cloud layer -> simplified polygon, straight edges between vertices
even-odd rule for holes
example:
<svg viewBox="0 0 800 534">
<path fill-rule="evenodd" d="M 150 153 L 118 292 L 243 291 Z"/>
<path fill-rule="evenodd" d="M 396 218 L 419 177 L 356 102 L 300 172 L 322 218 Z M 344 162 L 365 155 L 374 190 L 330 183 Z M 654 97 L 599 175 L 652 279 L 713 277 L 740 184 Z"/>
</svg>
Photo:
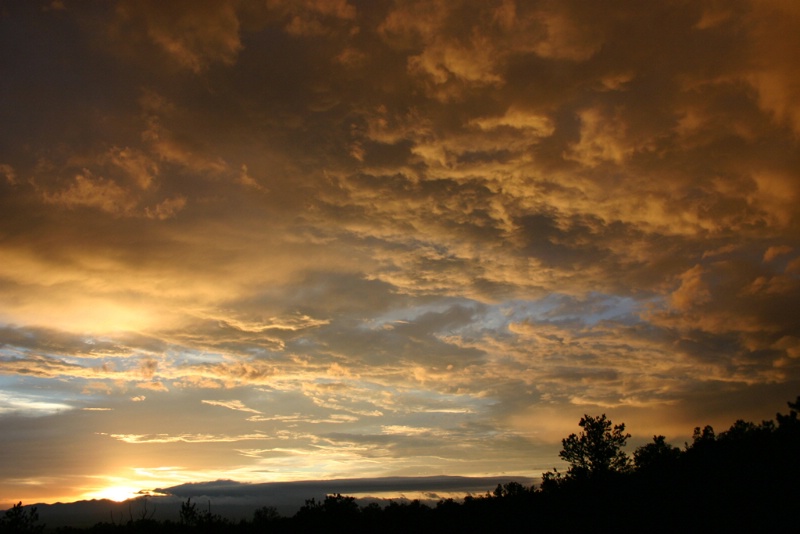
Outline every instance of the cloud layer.
<svg viewBox="0 0 800 534">
<path fill-rule="evenodd" d="M 799 8 L 787 2 L 616 3 L 611 7 L 575 2 L 411 2 L 283 1 L 121 2 L 15 2 L 0 11 L 0 117 L 0 411 L 3 501 L 72 498 L 120 483 L 148 488 L 220 478 L 255 481 L 408 475 L 536 475 L 555 464 L 559 443 L 583 413 L 606 412 L 641 440 L 660 432 L 680 443 L 695 425 L 769 418 L 800 391 L 800 176 Z"/>
</svg>

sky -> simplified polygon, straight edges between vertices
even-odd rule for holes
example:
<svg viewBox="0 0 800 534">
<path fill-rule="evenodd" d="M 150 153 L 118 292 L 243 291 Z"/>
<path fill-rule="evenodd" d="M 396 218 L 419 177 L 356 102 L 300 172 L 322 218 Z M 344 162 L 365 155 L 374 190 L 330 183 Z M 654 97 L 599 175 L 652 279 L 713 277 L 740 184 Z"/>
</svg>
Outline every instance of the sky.
<svg viewBox="0 0 800 534">
<path fill-rule="evenodd" d="M 586 413 L 626 423 L 633 447 L 661 434 L 680 447 L 698 425 L 725 429 L 737 419 L 769 420 L 800 392 L 800 3 L 789 0 L 677 1 L 343 0 L 10 0 L 0 3 L 0 466 L 0 504 L 67 501 L 219 479 L 259 482 L 400 476 L 534 476 L 559 465 L 560 442 Z"/>
</svg>

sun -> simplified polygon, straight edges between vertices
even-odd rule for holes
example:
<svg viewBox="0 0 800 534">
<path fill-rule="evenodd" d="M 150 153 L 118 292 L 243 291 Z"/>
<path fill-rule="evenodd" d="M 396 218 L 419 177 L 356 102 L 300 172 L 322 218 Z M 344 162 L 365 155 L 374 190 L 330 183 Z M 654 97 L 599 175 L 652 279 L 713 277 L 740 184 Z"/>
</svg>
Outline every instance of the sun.
<svg viewBox="0 0 800 534">
<path fill-rule="evenodd" d="M 93 499 L 106 499 L 118 502 L 142 496 L 140 488 L 136 488 L 129 486 L 110 486 L 91 493 L 86 496 Z"/>
</svg>

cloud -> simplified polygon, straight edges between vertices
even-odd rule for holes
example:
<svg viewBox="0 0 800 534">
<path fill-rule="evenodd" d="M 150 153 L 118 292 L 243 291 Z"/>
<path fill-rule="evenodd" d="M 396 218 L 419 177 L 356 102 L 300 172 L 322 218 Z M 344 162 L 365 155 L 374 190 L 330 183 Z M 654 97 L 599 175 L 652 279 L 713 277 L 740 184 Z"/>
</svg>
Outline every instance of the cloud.
<svg viewBox="0 0 800 534">
<path fill-rule="evenodd" d="M 159 168 L 157 164 L 140 151 L 126 147 L 122 149 L 114 147 L 110 152 L 109 156 L 112 163 L 121 169 L 142 189 L 146 189 L 150 188 L 159 172 Z"/>
<path fill-rule="evenodd" d="M 62 412 L 68 410 L 75 408 L 71 405 L 41 396 L 21 394 L 16 394 L 12 396 L 2 392 L 0 395 L 0 415 L 14 414 L 18 413 L 28 415 L 39 416 Z"/>
<path fill-rule="evenodd" d="M 158 362 L 152 358 L 146 357 L 141 360 L 139 366 L 139 370 L 143 378 L 149 379 L 153 377 L 157 370 L 158 366 Z"/>
<path fill-rule="evenodd" d="M 554 127 L 551 119 L 545 115 L 540 115 L 520 109 L 509 108 L 501 117 L 488 117 L 479 119 L 475 119 L 471 122 L 483 130 L 495 130 L 504 126 L 520 130 L 531 130 L 536 135 L 544 137 L 551 135 L 554 131 Z"/>
<path fill-rule="evenodd" d="M 160 381 L 152 381 L 148 382 L 141 382 L 136 384 L 136 388 L 145 389 L 152 391 L 158 391 L 165 392 L 169 391 L 168 387 Z"/>
<path fill-rule="evenodd" d="M 800 20 L 800 11 L 796 6 L 779 2 L 754 3 L 750 29 L 754 45 L 751 61 L 752 69 L 747 76 L 748 80 L 758 92 L 760 106 L 769 111 L 778 121 L 789 125 L 796 133 L 800 131 L 800 108 L 797 104 L 798 79 L 795 70 L 786 67 L 797 60 L 797 37 L 792 29 Z"/>
<path fill-rule="evenodd" d="M 588 11 L 575 17 L 578 11 L 557 3 L 551 3 L 548 7 L 540 10 L 534 16 L 541 28 L 540 32 L 541 37 L 533 45 L 533 51 L 539 56 L 552 59 L 561 59 L 580 62 L 590 59 L 600 48 L 603 41 L 600 24 L 592 24 L 588 17 Z"/>
<path fill-rule="evenodd" d="M 222 407 L 237 411 L 247 412 L 256 414 L 260 414 L 261 412 L 257 410 L 250 408 L 246 407 L 240 400 L 221 401 L 207 400 L 203 400 L 202 402 L 209 405 Z"/>
<path fill-rule="evenodd" d="M 317 424 L 321 423 L 342 424 L 356 422 L 361 419 L 357 416 L 345 414 L 333 414 L 327 418 L 317 418 L 310 416 L 297 414 L 291 415 L 281 415 L 269 416 L 257 415 L 249 417 L 247 421 L 258 422 L 275 421 L 291 423 L 306 423 Z"/>
<path fill-rule="evenodd" d="M 356 17 L 356 8 L 346 0 L 323 1 L 311 0 L 296 2 L 281 0 L 268 0 L 267 5 L 268 9 L 280 14 L 285 21 L 284 29 L 289 34 L 295 36 L 324 36 L 334 34 L 340 26 L 348 27 Z"/>
<path fill-rule="evenodd" d="M 277 331 L 296 331 L 328 324 L 331 321 L 324 319 L 315 319 L 306 315 L 295 315 L 291 316 L 276 318 L 274 317 L 262 322 L 237 320 L 232 318 L 223 318 L 217 319 L 224 325 L 243 332 L 252 333 L 261 333 L 272 330 Z"/>
<path fill-rule="evenodd" d="M 0 171 L 5 177 L 7 183 L 13 185 L 17 183 L 17 179 L 16 174 L 14 170 L 10 165 L 4 164 L 0 164 Z"/>
<path fill-rule="evenodd" d="M 162 96 L 146 90 L 140 100 L 147 123 L 146 129 L 142 133 L 142 138 L 149 143 L 149 147 L 161 160 L 187 168 L 191 170 L 206 173 L 219 174 L 228 172 L 229 168 L 227 163 L 221 158 L 208 155 L 209 149 L 200 142 L 194 140 L 189 132 L 181 132 L 176 135 L 169 127 L 164 125 L 165 121 L 175 121 L 180 112 L 174 105 L 166 101 Z"/>
<path fill-rule="evenodd" d="M 633 147 L 628 146 L 625 141 L 626 125 L 618 118 L 607 115 L 595 108 L 580 111 L 578 115 L 581 125 L 580 138 L 579 142 L 571 146 L 567 157 L 575 160 L 588 167 L 595 167 L 604 162 L 610 162 L 621 165 L 633 151 Z"/>
<path fill-rule="evenodd" d="M 127 215 L 133 210 L 137 201 L 131 197 L 130 193 L 112 181 L 101 178 L 94 178 L 89 171 L 85 169 L 84 174 L 76 175 L 72 184 L 64 190 L 50 194 L 45 193 L 44 197 L 46 202 L 61 205 L 69 208 L 82 207 L 93 207 L 114 215 Z"/>
<path fill-rule="evenodd" d="M 173 218 L 186 206 L 187 200 L 185 197 L 178 197 L 166 199 L 152 208 L 148 207 L 145 208 L 145 214 L 148 218 L 162 220 Z"/>
<path fill-rule="evenodd" d="M 497 31 L 495 27 L 485 28 L 475 21 L 476 16 L 484 15 L 488 18 L 493 16 L 491 7 L 469 12 L 463 6 L 441 2 L 423 3 L 398 4 L 388 15 L 379 29 L 379 34 L 392 45 L 414 50 L 421 48 L 421 52 L 407 56 L 406 66 L 408 73 L 420 80 L 427 94 L 439 100 L 446 101 L 462 99 L 467 87 L 495 86 L 502 85 L 504 81 L 499 69 L 504 58 L 504 50 L 498 47 L 490 32 Z M 459 17 L 464 23 L 460 28 L 450 24 L 451 17 Z"/>
<path fill-rule="evenodd" d="M 121 24 L 142 24 L 149 38 L 180 65 L 196 73 L 204 72 L 212 63 L 233 64 L 242 47 L 239 34 L 240 22 L 233 2 L 187 2 L 165 5 L 159 2 L 133 2 L 127 1 L 117 6 L 117 13 Z"/>
<path fill-rule="evenodd" d="M 770 246 L 764 254 L 763 261 L 766 262 L 770 262 L 782 255 L 792 252 L 792 247 L 785 245 L 781 245 L 777 246 Z"/>
<path fill-rule="evenodd" d="M 671 303 L 673 307 L 679 310 L 687 310 L 697 304 L 702 304 L 710 301 L 710 291 L 702 280 L 703 270 L 700 265 L 696 265 L 691 269 L 680 275 L 681 284 L 671 295 Z"/>
<path fill-rule="evenodd" d="M 34 355 L 19 358 L 3 358 L 0 363 L 5 374 L 17 374 L 44 377 L 54 377 L 63 374 L 82 373 L 85 369 L 77 365 L 68 363 L 58 359 L 44 356 Z"/>
<path fill-rule="evenodd" d="M 127 443 L 134 444 L 165 444 L 181 442 L 184 443 L 227 443 L 243 441 L 260 440 L 266 439 L 266 436 L 257 433 L 255 434 L 233 435 L 205 434 L 181 434 L 177 435 L 161 434 L 151 434 L 147 435 L 133 434 L 108 434 L 108 437 Z"/>
</svg>

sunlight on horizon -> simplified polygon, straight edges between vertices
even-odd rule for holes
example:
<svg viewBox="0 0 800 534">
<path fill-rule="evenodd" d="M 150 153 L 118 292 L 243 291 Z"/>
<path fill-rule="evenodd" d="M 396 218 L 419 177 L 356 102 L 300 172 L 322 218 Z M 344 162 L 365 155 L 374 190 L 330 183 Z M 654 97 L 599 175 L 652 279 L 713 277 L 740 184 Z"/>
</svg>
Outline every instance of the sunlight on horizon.
<svg viewBox="0 0 800 534">
<path fill-rule="evenodd" d="M 146 495 L 142 493 L 143 489 L 132 486 L 121 486 L 109 486 L 105 488 L 83 494 L 81 498 L 86 500 L 101 499 L 111 500 L 117 502 L 121 502 Z"/>
</svg>

